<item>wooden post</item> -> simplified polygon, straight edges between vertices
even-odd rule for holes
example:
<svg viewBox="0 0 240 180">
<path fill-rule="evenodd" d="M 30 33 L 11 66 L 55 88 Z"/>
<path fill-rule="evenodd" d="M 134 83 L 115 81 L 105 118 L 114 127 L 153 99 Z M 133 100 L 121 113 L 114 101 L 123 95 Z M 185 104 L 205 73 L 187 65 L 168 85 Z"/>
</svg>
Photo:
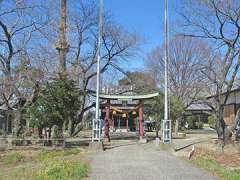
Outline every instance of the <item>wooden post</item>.
<svg viewBox="0 0 240 180">
<path fill-rule="evenodd" d="M 108 141 L 110 141 L 109 133 L 109 129 L 110 123 L 109 125 L 110 113 L 110 100 L 107 100 L 106 107 L 105 106 L 106 111 L 105 120 L 104 118 L 105 122 L 105 125 L 104 130 L 105 138 L 108 138 Z"/>
<path fill-rule="evenodd" d="M 136 120 L 134 117 L 134 114 L 132 114 L 133 127 L 135 127 L 135 131 L 137 129 L 137 125 Z"/>
<path fill-rule="evenodd" d="M 128 133 L 129 125 L 129 120 L 127 115 L 126 120 L 126 130 Z"/>
<path fill-rule="evenodd" d="M 112 112 L 112 125 L 113 131 L 115 131 L 114 118 L 114 116 Z"/>
<path fill-rule="evenodd" d="M 139 109 L 139 131 L 140 139 L 143 139 L 144 137 L 144 121 L 143 112 L 144 114 L 143 109 L 143 102 L 144 101 L 140 100 Z"/>
</svg>

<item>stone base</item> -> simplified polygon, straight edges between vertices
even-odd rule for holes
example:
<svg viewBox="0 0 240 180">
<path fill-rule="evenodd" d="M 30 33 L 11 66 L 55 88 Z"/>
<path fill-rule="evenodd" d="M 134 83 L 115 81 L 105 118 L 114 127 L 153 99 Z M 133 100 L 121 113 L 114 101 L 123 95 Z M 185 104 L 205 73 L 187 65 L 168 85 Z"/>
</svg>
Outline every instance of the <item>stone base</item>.
<svg viewBox="0 0 240 180">
<path fill-rule="evenodd" d="M 89 145 L 89 150 L 94 151 L 103 151 L 104 150 L 103 146 L 103 142 L 99 142 L 95 141 L 94 142 L 90 142 Z"/>
<path fill-rule="evenodd" d="M 141 143 L 147 143 L 147 138 L 140 138 L 138 142 Z"/>
</svg>

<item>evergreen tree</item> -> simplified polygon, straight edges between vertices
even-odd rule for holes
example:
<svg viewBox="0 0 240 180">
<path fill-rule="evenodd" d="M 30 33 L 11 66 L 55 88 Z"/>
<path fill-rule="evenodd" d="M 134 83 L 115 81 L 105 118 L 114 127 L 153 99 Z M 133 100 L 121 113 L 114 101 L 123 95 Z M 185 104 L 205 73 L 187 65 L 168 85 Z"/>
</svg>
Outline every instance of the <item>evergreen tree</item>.
<svg viewBox="0 0 240 180">
<path fill-rule="evenodd" d="M 63 137 L 63 127 L 68 127 L 68 124 L 76 119 L 80 104 L 81 104 L 80 97 L 80 93 L 78 89 L 77 89 L 73 80 L 69 80 L 66 75 L 61 75 L 45 85 L 40 96 L 37 100 L 32 106 L 28 108 L 28 115 L 30 122 L 31 127 L 45 128 L 49 128 L 51 129 L 54 125 L 54 138 L 59 138 Z"/>
<path fill-rule="evenodd" d="M 159 136 L 158 132 L 161 128 L 161 122 L 164 117 L 164 94 L 161 92 L 159 92 L 159 96 L 157 96 L 154 100 L 149 103 L 149 107 L 146 108 L 146 114 L 150 117 L 155 120 L 156 124 L 155 123 L 156 133 L 157 138 Z M 173 125 L 175 125 L 176 119 L 180 117 L 184 111 L 184 106 L 182 102 L 177 98 L 175 96 L 171 96 L 170 101 L 170 113 L 171 117 L 170 118 L 172 121 Z"/>
</svg>

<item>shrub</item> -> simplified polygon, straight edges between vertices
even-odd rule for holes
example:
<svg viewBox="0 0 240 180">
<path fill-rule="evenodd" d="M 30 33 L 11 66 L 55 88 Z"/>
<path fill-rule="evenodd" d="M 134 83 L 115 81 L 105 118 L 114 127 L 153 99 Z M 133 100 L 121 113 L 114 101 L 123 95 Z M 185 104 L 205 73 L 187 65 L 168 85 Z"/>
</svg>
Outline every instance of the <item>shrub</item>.
<svg viewBox="0 0 240 180">
<path fill-rule="evenodd" d="M 47 160 L 52 159 L 56 157 L 61 157 L 71 155 L 76 155 L 80 153 L 80 150 L 78 149 L 72 149 L 70 150 L 65 150 L 67 151 L 62 150 L 56 151 L 44 151 L 38 154 L 38 155 L 37 159 L 42 160 Z"/>
<path fill-rule="evenodd" d="M 0 131 L 0 136 L 4 134 L 4 132 L 1 128 Z"/>
<path fill-rule="evenodd" d="M 82 179 L 82 178 L 87 176 L 88 171 L 88 167 L 85 163 L 69 161 L 61 160 L 53 160 L 55 161 L 48 162 L 44 167 L 44 168 L 39 171 L 37 179 L 55 180 L 59 180 L 78 179 Z"/>
<path fill-rule="evenodd" d="M 203 127 L 203 122 L 199 121 L 201 122 L 197 122 L 195 123 L 196 125 L 197 129 L 202 129 Z"/>
<path fill-rule="evenodd" d="M 196 121 L 196 116 L 188 116 L 186 119 L 186 120 L 188 124 L 188 129 L 195 129 L 196 127 L 195 123 Z"/>
<path fill-rule="evenodd" d="M 211 128 L 215 128 L 216 124 L 216 118 L 213 116 L 209 116 L 208 119 L 208 123 Z"/>
<path fill-rule="evenodd" d="M 199 129 L 203 128 L 203 122 L 199 121 L 199 120 L 198 116 L 188 116 L 186 119 L 186 120 L 188 124 L 188 129 Z"/>
</svg>

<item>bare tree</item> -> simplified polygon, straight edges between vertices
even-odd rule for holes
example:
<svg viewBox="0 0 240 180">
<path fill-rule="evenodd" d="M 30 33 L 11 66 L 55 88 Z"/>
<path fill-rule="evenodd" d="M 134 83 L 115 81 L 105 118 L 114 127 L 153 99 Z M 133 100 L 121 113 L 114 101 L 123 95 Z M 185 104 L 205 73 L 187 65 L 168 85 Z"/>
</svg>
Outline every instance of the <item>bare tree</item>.
<svg viewBox="0 0 240 180">
<path fill-rule="evenodd" d="M 35 76 L 32 73 L 39 71 L 31 66 L 30 58 L 28 55 L 28 51 L 29 45 L 33 35 L 36 31 L 42 27 L 42 25 L 40 22 L 36 22 L 37 17 L 33 17 L 32 11 L 40 7 L 36 4 L 15 3 L 14 1 L 4 1 L 1 3 L 0 18 L 0 70 L 1 74 L 0 76 L 1 80 L 0 89 L 1 87 L 0 100 L 0 104 L 4 106 L 7 110 L 12 112 L 15 118 L 15 127 L 17 135 L 21 128 L 21 121 L 21 113 L 24 108 L 24 106 L 34 101 L 38 93 L 39 88 L 38 79 L 41 73 Z"/>
<path fill-rule="evenodd" d="M 0 7 L 1 11 L 0 16 L 0 47 L 5 50 L 0 52 L 2 79 L 1 89 L 5 90 L 1 94 L 1 104 L 5 104 L 10 109 L 19 109 L 23 110 L 24 106 L 32 102 L 38 92 L 39 86 L 42 81 L 47 81 L 59 72 L 57 64 L 60 64 L 61 72 L 66 70 L 69 77 L 74 79 L 82 93 L 82 104 L 79 110 L 79 116 L 69 124 L 71 134 L 76 134 L 81 127 L 81 122 L 85 112 L 94 107 L 94 103 L 90 99 L 90 94 L 94 92 L 96 72 L 96 61 L 98 29 L 98 19 L 97 6 L 95 1 L 79 1 L 72 3 L 66 0 L 62 0 L 61 2 L 49 1 L 45 3 L 41 1 L 37 1 L 36 5 L 23 1 L 23 4 L 15 4 L 14 1 L 3 1 Z M 122 27 L 114 23 L 109 15 L 105 12 L 104 23 L 103 43 L 100 73 L 115 69 L 121 69 L 120 64 L 135 53 L 136 48 L 138 44 L 138 39 L 136 35 L 128 32 Z M 26 74 L 30 74 L 34 71 L 37 71 L 38 77 L 30 76 L 27 78 Z M 28 80 L 32 86 L 23 88 L 27 80 Z M 22 108 L 16 108 L 20 102 Z M 38 18 L 34 17 L 36 13 L 40 16 Z M 41 10 L 35 9 L 41 6 Z M 19 102 L 21 96 L 23 101 Z M 21 85 L 15 82 L 22 82 Z M 17 102 L 12 105 L 12 101 Z M 61 11 L 61 16 L 58 15 Z M 23 81 L 18 81 L 22 78 Z M 24 91 L 29 92 L 24 94 Z M 55 42 L 57 42 L 57 49 Z M 32 96 L 26 96 L 27 94 Z"/>
<path fill-rule="evenodd" d="M 239 71 L 240 59 L 239 49 L 240 25 L 239 19 L 240 17 L 240 2 L 232 0 L 203 0 L 199 1 L 189 0 L 185 0 L 184 6 L 180 12 L 183 18 L 183 26 L 184 34 L 188 36 L 207 39 L 213 47 L 213 54 L 207 62 L 205 68 L 202 72 L 207 78 L 209 81 L 210 88 L 213 96 L 210 101 L 205 101 L 212 109 L 217 119 L 217 123 L 216 127 L 219 139 L 223 140 L 223 145 L 229 138 L 229 130 L 226 126 L 225 122 L 223 118 L 224 106 L 226 103 L 232 88 L 236 76 Z"/>
<path fill-rule="evenodd" d="M 194 103 L 201 94 L 203 90 L 204 78 L 201 73 L 202 67 L 203 62 L 205 62 L 209 55 L 208 45 L 200 40 L 191 38 L 191 37 L 176 36 L 170 41 L 169 56 L 169 84 L 170 91 L 172 96 L 175 96 L 178 100 L 184 104 L 183 110 L 187 109 L 190 105 Z M 157 82 L 160 87 L 158 88 L 163 88 L 164 84 L 164 52 L 162 48 L 156 48 L 146 56 L 146 66 L 148 71 L 151 72 L 152 76 L 155 77 Z M 182 118 L 178 116 L 176 125 Z M 176 127 L 176 133 L 178 128 L 178 124 Z"/>
<path fill-rule="evenodd" d="M 156 91 L 156 84 L 155 79 L 152 75 L 151 73 L 147 72 L 136 71 L 134 72 L 127 72 L 125 77 L 119 80 L 118 83 L 121 86 L 125 86 L 125 85 L 129 86 L 130 85 L 132 86 L 130 91 L 140 94 L 149 93 Z"/>
<path fill-rule="evenodd" d="M 98 19 L 97 6 L 94 1 L 79 1 L 79 3 L 75 5 L 75 9 L 68 13 L 70 13 L 68 38 L 70 43 L 69 56 L 68 54 L 67 63 L 71 66 L 68 70 L 69 74 L 75 79 L 82 93 L 82 106 L 80 107 L 79 116 L 74 122 L 71 122 L 70 129 L 71 134 L 76 134 L 81 126 L 81 122 L 83 118 L 84 113 L 96 105 L 89 100 L 89 92 L 92 92 L 95 86 L 96 68 L 97 59 L 96 58 L 97 49 L 98 33 Z M 107 71 L 114 69 L 118 71 L 121 67 L 119 65 L 128 58 L 135 54 L 138 43 L 138 39 L 136 35 L 128 32 L 122 27 L 114 23 L 109 15 L 106 12 L 104 16 L 103 39 L 103 46 L 101 54 L 102 54 L 100 72 L 102 74 Z"/>
</svg>

